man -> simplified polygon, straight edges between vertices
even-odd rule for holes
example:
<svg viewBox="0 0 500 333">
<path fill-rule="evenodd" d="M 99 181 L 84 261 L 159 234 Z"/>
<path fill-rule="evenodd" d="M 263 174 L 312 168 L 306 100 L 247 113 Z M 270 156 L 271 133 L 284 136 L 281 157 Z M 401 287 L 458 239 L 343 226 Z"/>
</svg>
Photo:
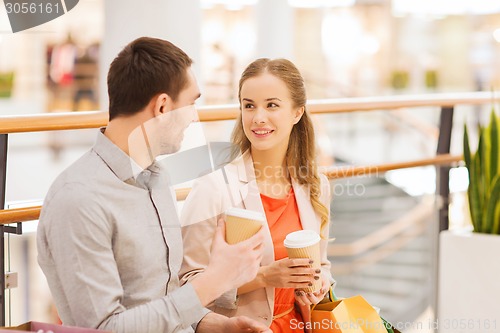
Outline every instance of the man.
<svg viewBox="0 0 500 333">
<path fill-rule="evenodd" d="M 155 159 L 158 155 L 172 153 L 179 149 L 184 130 L 193 118 L 195 100 L 201 95 L 191 68 L 192 61 L 183 51 L 167 41 L 142 37 L 128 44 L 112 62 L 108 75 L 109 123 L 98 135 L 95 146 L 58 177 L 47 194 L 40 218 L 38 233 L 38 261 L 46 276 L 61 319 L 67 325 L 98 328 L 118 332 L 202 332 L 271 332 L 266 328 L 246 317 L 228 318 L 210 312 L 204 307 L 225 292 L 255 278 L 261 257 L 263 236 L 261 232 L 248 240 L 236 245 L 228 245 L 224 240 L 224 224 L 220 223 L 213 248 L 213 258 L 205 273 L 190 283 L 180 287 L 177 274 L 182 261 L 182 238 L 174 200 L 165 173 Z"/>
</svg>

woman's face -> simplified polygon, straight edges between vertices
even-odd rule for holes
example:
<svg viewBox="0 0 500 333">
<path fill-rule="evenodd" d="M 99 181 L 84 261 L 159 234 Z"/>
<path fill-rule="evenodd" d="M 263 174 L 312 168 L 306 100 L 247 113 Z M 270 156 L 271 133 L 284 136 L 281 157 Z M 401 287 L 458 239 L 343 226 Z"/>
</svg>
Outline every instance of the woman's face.
<svg viewBox="0 0 500 333">
<path fill-rule="evenodd" d="M 242 123 L 244 132 L 251 144 L 252 151 L 265 151 L 274 150 L 278 153 L 285 153 L 288 146 L 289 139 L 292 128 L 300 119 L 304 111 L 304 107 L 295 107 L 291 98 L 290 92 L 284 82 L 276 76 L 266 72 L 246 80 L 241 87 L 240 96 L 240 102 L 242 114 Z"/>
</svg>

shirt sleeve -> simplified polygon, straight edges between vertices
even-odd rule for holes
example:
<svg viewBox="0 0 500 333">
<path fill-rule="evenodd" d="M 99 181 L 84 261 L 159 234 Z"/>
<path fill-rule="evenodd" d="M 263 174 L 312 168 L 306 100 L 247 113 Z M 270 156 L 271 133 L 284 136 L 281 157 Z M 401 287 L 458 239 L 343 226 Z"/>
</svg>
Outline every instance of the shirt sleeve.
<svg viewBox="0 0 500 333">
<path fill-rule="evenodd" d="M 192 325 L 196 325 L 209 311 L 202 306 L 192 284 L 187 284 L 160 298 L 128 309 L 121 303 L 125 296 L 120 276 L 127 273 L 119 271 L 113 253 L 113 238 L 114 228 L 106 211 L 101 204 L 103 200 L 85 191 L 85 185 L 71 184 L 63 187 L 45 202 L 40 219 L 37 244 L 38 248 L 38 261 L 46 276 L 58 310 L 64 323 L 69 325 L 96 328 L 122 333 L 153 332 L 193 332 Z"/>
<path fill-rule="evenodd" d="M 181 212 L 181 219 L 184 253 L 183 262 L 179 274 L 181 283 L 186 283 L 190 281 L 205 270 L 209 263 L 211 250 L 212 241 L 216 231 L 218 219 L 222 216 L 228 198 L 224 198 L 221 188 L 218 184 L 224 184 L 224 180 L 216 178 L 220 176 L 218 173 L 212 173 L 195 181 Z M 237 309 L 237 289 L 233 289 L 226 292 L 209 305 L 209 309 L 214 306 L 230 309 Z"/>
</svg>

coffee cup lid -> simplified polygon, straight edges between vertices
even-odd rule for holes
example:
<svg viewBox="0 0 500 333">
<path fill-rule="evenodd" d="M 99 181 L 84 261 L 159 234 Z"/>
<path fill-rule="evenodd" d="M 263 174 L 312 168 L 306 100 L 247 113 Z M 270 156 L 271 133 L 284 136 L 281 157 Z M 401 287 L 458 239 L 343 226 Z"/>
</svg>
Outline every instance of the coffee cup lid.
<svg viewBox="0 0 500 333">
<path fill-rule="evenodd" d="M 228 215 L 237 217 L 242 218 L 259 221 L 265 221 L 264 213 L 253 211 L 240 208 L 233 207 L 228 209 L 224 212 Z"/>
<path fill-rule="evenodd" d="M 315 244 L 321 240 L 320 236 L 315 231 L 311 230 L 300 230 L 288 234 L 284 241 L 284 246 L 288 248 L 300 248 L 310 246 Z"/>
</svg>

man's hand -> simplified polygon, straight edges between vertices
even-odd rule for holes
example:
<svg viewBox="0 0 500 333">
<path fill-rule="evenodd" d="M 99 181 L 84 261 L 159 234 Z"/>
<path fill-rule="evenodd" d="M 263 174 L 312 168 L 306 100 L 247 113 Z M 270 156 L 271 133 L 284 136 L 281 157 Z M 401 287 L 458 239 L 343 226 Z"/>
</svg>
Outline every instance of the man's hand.
<svg viewBox="0 0 500 333">
<path fill-rule="evenodd" d="M 209 313 L 201 320 L 196 329 L 196 333 L 212 333 L 216 332 L 227 333 L 273 333 L 267 326 L 249 318 L 243 316 L 228 318 L 219 314 L 213 313 Z"/>
<path fill-rule="evenodd" d="M 228 319 L 225 323 L 224 327 L 223 332 L 236 333 L 244 332 L 261 333 L 272 333 L 272 331 L 266 326 L 256 321 L 244 316 L 237 317 L 233 317 Z"/>
<path fill-rule="evenodd" d="M 255 235 L 248 239 L 239 243 L 232 245 L 228 244 L 225 240 L 225 221 L 221 218 L 218 222 L 217 230 L 213 240 L 210 261 L 206 271 L 210 272 L 211 270 L 219 272 L 221 279 L 219 282 L 225 282 L 229 284 L 229 289 L 234 289 L 254 279 L 260 266 L 263 252 L 263 242 L 264 238 L 262 229 Z"/>
<path fill-rule="evenodd" d="M 206 268 L 204 272 L 200 274 L 191 282 L 197 293 L 200 299 L 201 303 L 205 306 L 225 292 L 239 287 L 255 278 L 259 269 L 263 252 L 263 243 L 264 237 L 262 229 L 255 235 L 248 239 L 237 244 L 231 245 L 225 241 L 225 222 L 221 219 L 218 224 L 216 233 L 213 240 L 209 264 Z"/>
</svg>

